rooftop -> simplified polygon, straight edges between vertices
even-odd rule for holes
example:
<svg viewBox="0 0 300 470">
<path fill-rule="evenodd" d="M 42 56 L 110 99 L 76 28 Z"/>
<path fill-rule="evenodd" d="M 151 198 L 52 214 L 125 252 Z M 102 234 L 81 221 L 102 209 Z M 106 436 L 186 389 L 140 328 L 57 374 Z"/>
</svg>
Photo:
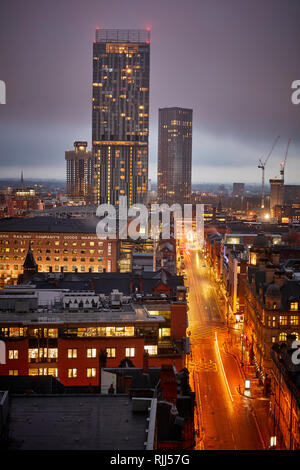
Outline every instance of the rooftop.
<svg viewBox="0 0 300 470">
<path fill-rule="evenodd" d="M 145 450 L 147 422 L 147 413 L 133 412 L 132 403 L 127 396 L 121 395 L 46 395 L 16 396 L 12 395 L 11 399 L 10 414 L 10 435 L 13 440 L 13 448 L 25 450 Z"/>
<path fill-rule="evenodd" d="M 100 219 L 96 217 L 90 217 L 82 219 L 74 218 L 59 218 L 51 216 L 37 216 L 39 217 L 23 218 L 8 218 L 0 219 L 0 232 L 33 232 L 56 233 L 92 233 L 96 235 L 96 226 Z"/>
</svg>

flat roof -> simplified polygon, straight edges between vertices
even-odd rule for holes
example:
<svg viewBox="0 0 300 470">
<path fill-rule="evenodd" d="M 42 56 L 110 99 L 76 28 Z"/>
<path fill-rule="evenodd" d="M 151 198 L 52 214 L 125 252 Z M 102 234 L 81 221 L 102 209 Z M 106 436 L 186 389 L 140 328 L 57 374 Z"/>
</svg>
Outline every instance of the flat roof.
<svg viewBox="0 0 300 470">
<path fill-rule="evenodd" d="M 53 395 L 11 396 L 10 415 L 10 436 L 13 440 L 11 448 L 15 448 L 23 450 L 132 450 L 144 450 L 144 443 L 147 439 L 146 430 L 148 426 L 146 413 L 136 413 L 132 411 L 132 402 L 127 395 L 66 395 Z"/>
<path fill-rule="evenodd" d="M 78 218 L 59 218 L 51 216 L 36 216 L 38 217 L 22 218 L 6 218 L 0 219 L 0 232 L 32 232 L 55 233 L 93 233 L 96 237 L 96 227 L 100 219 L 96 217 Z"/>
<path fill-rule="evenodd" d="M 86 312 L 82 309 L 76 312 L 48 310 L 49 311 L 37 311 L 21 313 L 10 312 L 8 311 L 0 312 L 0 325 L 16 323 L 27 326 L 37 324 L 69 324 L 73 323 L 77 324 L 92 324 L 101 326 L 101 324 L 118 323 L 122 323 L 126 324 L 131 323 L 150 323 L 165 322 L 165 319 L 161 315 L 153 316 L 148 313 L 149 307 L 146 308 L 142 305 L 124 305 L 119 308 L 113 309 L 102 309 Z M 154 310 L 158 310 L 157 306 Z"/>
</svg>

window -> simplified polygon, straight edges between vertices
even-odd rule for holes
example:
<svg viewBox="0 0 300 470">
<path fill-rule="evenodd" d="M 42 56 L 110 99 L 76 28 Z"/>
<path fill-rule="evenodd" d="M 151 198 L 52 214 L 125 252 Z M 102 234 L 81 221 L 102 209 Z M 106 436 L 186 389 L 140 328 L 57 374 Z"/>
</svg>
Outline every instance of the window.
<svg viewBox="0 0 300 470">
<path fill-rule="evenodd" d="M 291 335 L 294 335 L 296 338 L 297 341 L 299 338 L 299 334 L 296 332 L 292 332 Z"/>
<path fill-rule="evenodd" d="M 299 317 L 297 315 L 295 316 L 296 315 L 290 317 L 290 324 L 293 325 L 298 325 L 299 323 Z"/>
<path fill-rule="evenodd" d="M 77 369 L 75 368 L 69 368 L 68 371 L 68 378 L 77 378 Z"/>
<path fill-rule="evenodd" d="M 159 331 L 159 336 L 160 338 L 165 337 L 170 337 L 171 333 L 171 332 L 170 328 L 160 328 Z"/>
<path fill-rule="evenodd" d="M 77 349 L 68 349 L 68 358 L 71 359 L 76 359 L 77 357 Z"/>
<path fill-rule="evenodd" d="M 276 341 L 276 337 L 273 336 L 271 340 L 272 340 L 272 343 L 275 343 Z"/>
<path fill-rule="evenodd" d="M 97 354 L 97 352 L 96 348 L 91 348 L 93 349 L 87 349 L 87 358 L 96 358 Z"/>
<path fill-rule="evenodd" d="M 107 357 L 110 358 L 115 358 L 116 356 L 116 349 L 114 348 L 106 348 Z"/>
<path fill-rule="evenodd" d="M 290 303 L 290 310 L 298 310 L 298 301 L 294 301 Z"/>
<path fill-rule="evenodd" d="M 128 357 L 134 357 L 135 355 L 135 348 L 126 348 L 125 351 L 125 356 Z"/>
<path fill-rule="evenodd" d="M 91 378 L 96 377 L 96 368 L 87 368 L 87 378 Z"/>
<path fill-rule="evenodd" d="M 18 358 L 18 350 L 9 350 L 8 352 L 8 356 L 9 360 L 17 360 Z"/>
<path fill-rule="evenodd" d="M 11 370 L 10 368 L 9 373 L 9 375 L 16 376 L 18 375 L 18 370 Z"/>
<path fill-rule="evenodd" d="M 287 316 L 280 316 L 279 318 L 279 322 L 281 326 L 286 326 L 287 324 Z"/>
<path fill-rule="evenodd" d="M 157 346 L 155 345 L 146 345 L 145 347 L 144 345 L 144 350 L 148 352 L 149 355 L 157 355 Z"/>
<path fill-rule="evenodd" d="M 280 333 L 279 337 L 279 341 L 286 341 L 287 337 L 287 333 L 283 332 L 281 333 Z"/>
</svg>

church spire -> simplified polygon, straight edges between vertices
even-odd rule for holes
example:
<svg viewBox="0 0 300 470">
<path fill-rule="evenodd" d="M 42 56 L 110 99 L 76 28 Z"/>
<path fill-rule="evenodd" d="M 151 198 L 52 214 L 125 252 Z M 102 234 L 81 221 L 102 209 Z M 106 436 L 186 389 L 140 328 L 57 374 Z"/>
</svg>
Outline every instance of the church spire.
<svg viewBox="0 0 300 470">
<path fill-rule="evenodd" d="M 37 272 L 38 270 L 38 266 L 35 260 L 31 247 L 31 242 L 30 240 L 28 250 L 23 266 L 24 273 L 27 272 Z"/>
</svg>

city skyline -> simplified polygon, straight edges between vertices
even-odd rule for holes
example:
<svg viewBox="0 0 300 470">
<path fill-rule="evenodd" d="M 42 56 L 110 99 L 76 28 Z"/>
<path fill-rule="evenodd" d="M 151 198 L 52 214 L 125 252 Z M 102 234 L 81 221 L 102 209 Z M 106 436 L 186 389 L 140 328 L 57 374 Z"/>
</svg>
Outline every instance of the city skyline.
<svg viewBox="0 0 300 470">
<path fill-rule="evenodd" d="M 92 61 L 90 45 L 96 25 L 95 18 L 101 18 L 101 28 L 151 28 L 150 133 L 149 177 L 156 182 L 157 154 L 157 112 L 159 107 L 189 107 L 194 109 L 193 168 L 193 184 L 205 181 L 228 182 L 237 179 L 246 182 L 259 181 L 258 159 L 267 154 L 275 135 L 280 134 L 281 138 L 266 170 L 266 180 L 279 174 L 279 166 L 288 137 L 292 139 L 286 173 L 286 181 L 291 184 L 297 182 L 299 145 L 299 131 L 296 124 L 299 117 L 299 107 L 291 103 L 291 82 L 297 78 L 297 47 L 299 36 L 296 19 L 299 7 L 295 2 L 267 2 L 262 6 L 257 2 L 251 2 L 251 10 L 245 2 L 229 1 L 225 7 L 215 2 L 189 2 L 189 8 L 172 5 L 172 21 L 167 25 L 169 3 L 152 2 L 150 6 L 133 1 L 128 6 L 116 1 L 103 11 L 95 1 L 88 1 L 84 14 L 74 14 L 72 26 L 68 24 L 69 8 L 53 3 L 49 15 L 50 21 L 43 21 L 43 31 L 37 19 L 42 16 L 48 17 L 46 4 L 42 14 L 41 4 L 32 0 L 26 6 L 20 5 L 17 14 L 6 1 L 1 20 L 0 40 L 4 46 L 0 52 L 1 76 L 7 86 L 7 104 L 0 107 L 2 130 L 0 137 L 3 177 L 13 177 L 23 169 L 36 177 L 47 175 L 57 178 L 64 178 L 64 151 L 72 146 L 74 140 L 91 140 L 91 122 L 90 109 L 91 101 Z M 13 35 L 6 25 L 13 19 L 16 26 Z M 81 13 L 80 3 L 73 0 L 74 11 Z M 20 44 L 20 36 L 27 36 L 26 49 Z M 22 66 L 22 80 L 17 80 L 17 68 Z M 12 140 L 12 129 L 20 138 Z M 252 32 L 255 28 L 256 34 L 254 42 Z"/>
</svg>

